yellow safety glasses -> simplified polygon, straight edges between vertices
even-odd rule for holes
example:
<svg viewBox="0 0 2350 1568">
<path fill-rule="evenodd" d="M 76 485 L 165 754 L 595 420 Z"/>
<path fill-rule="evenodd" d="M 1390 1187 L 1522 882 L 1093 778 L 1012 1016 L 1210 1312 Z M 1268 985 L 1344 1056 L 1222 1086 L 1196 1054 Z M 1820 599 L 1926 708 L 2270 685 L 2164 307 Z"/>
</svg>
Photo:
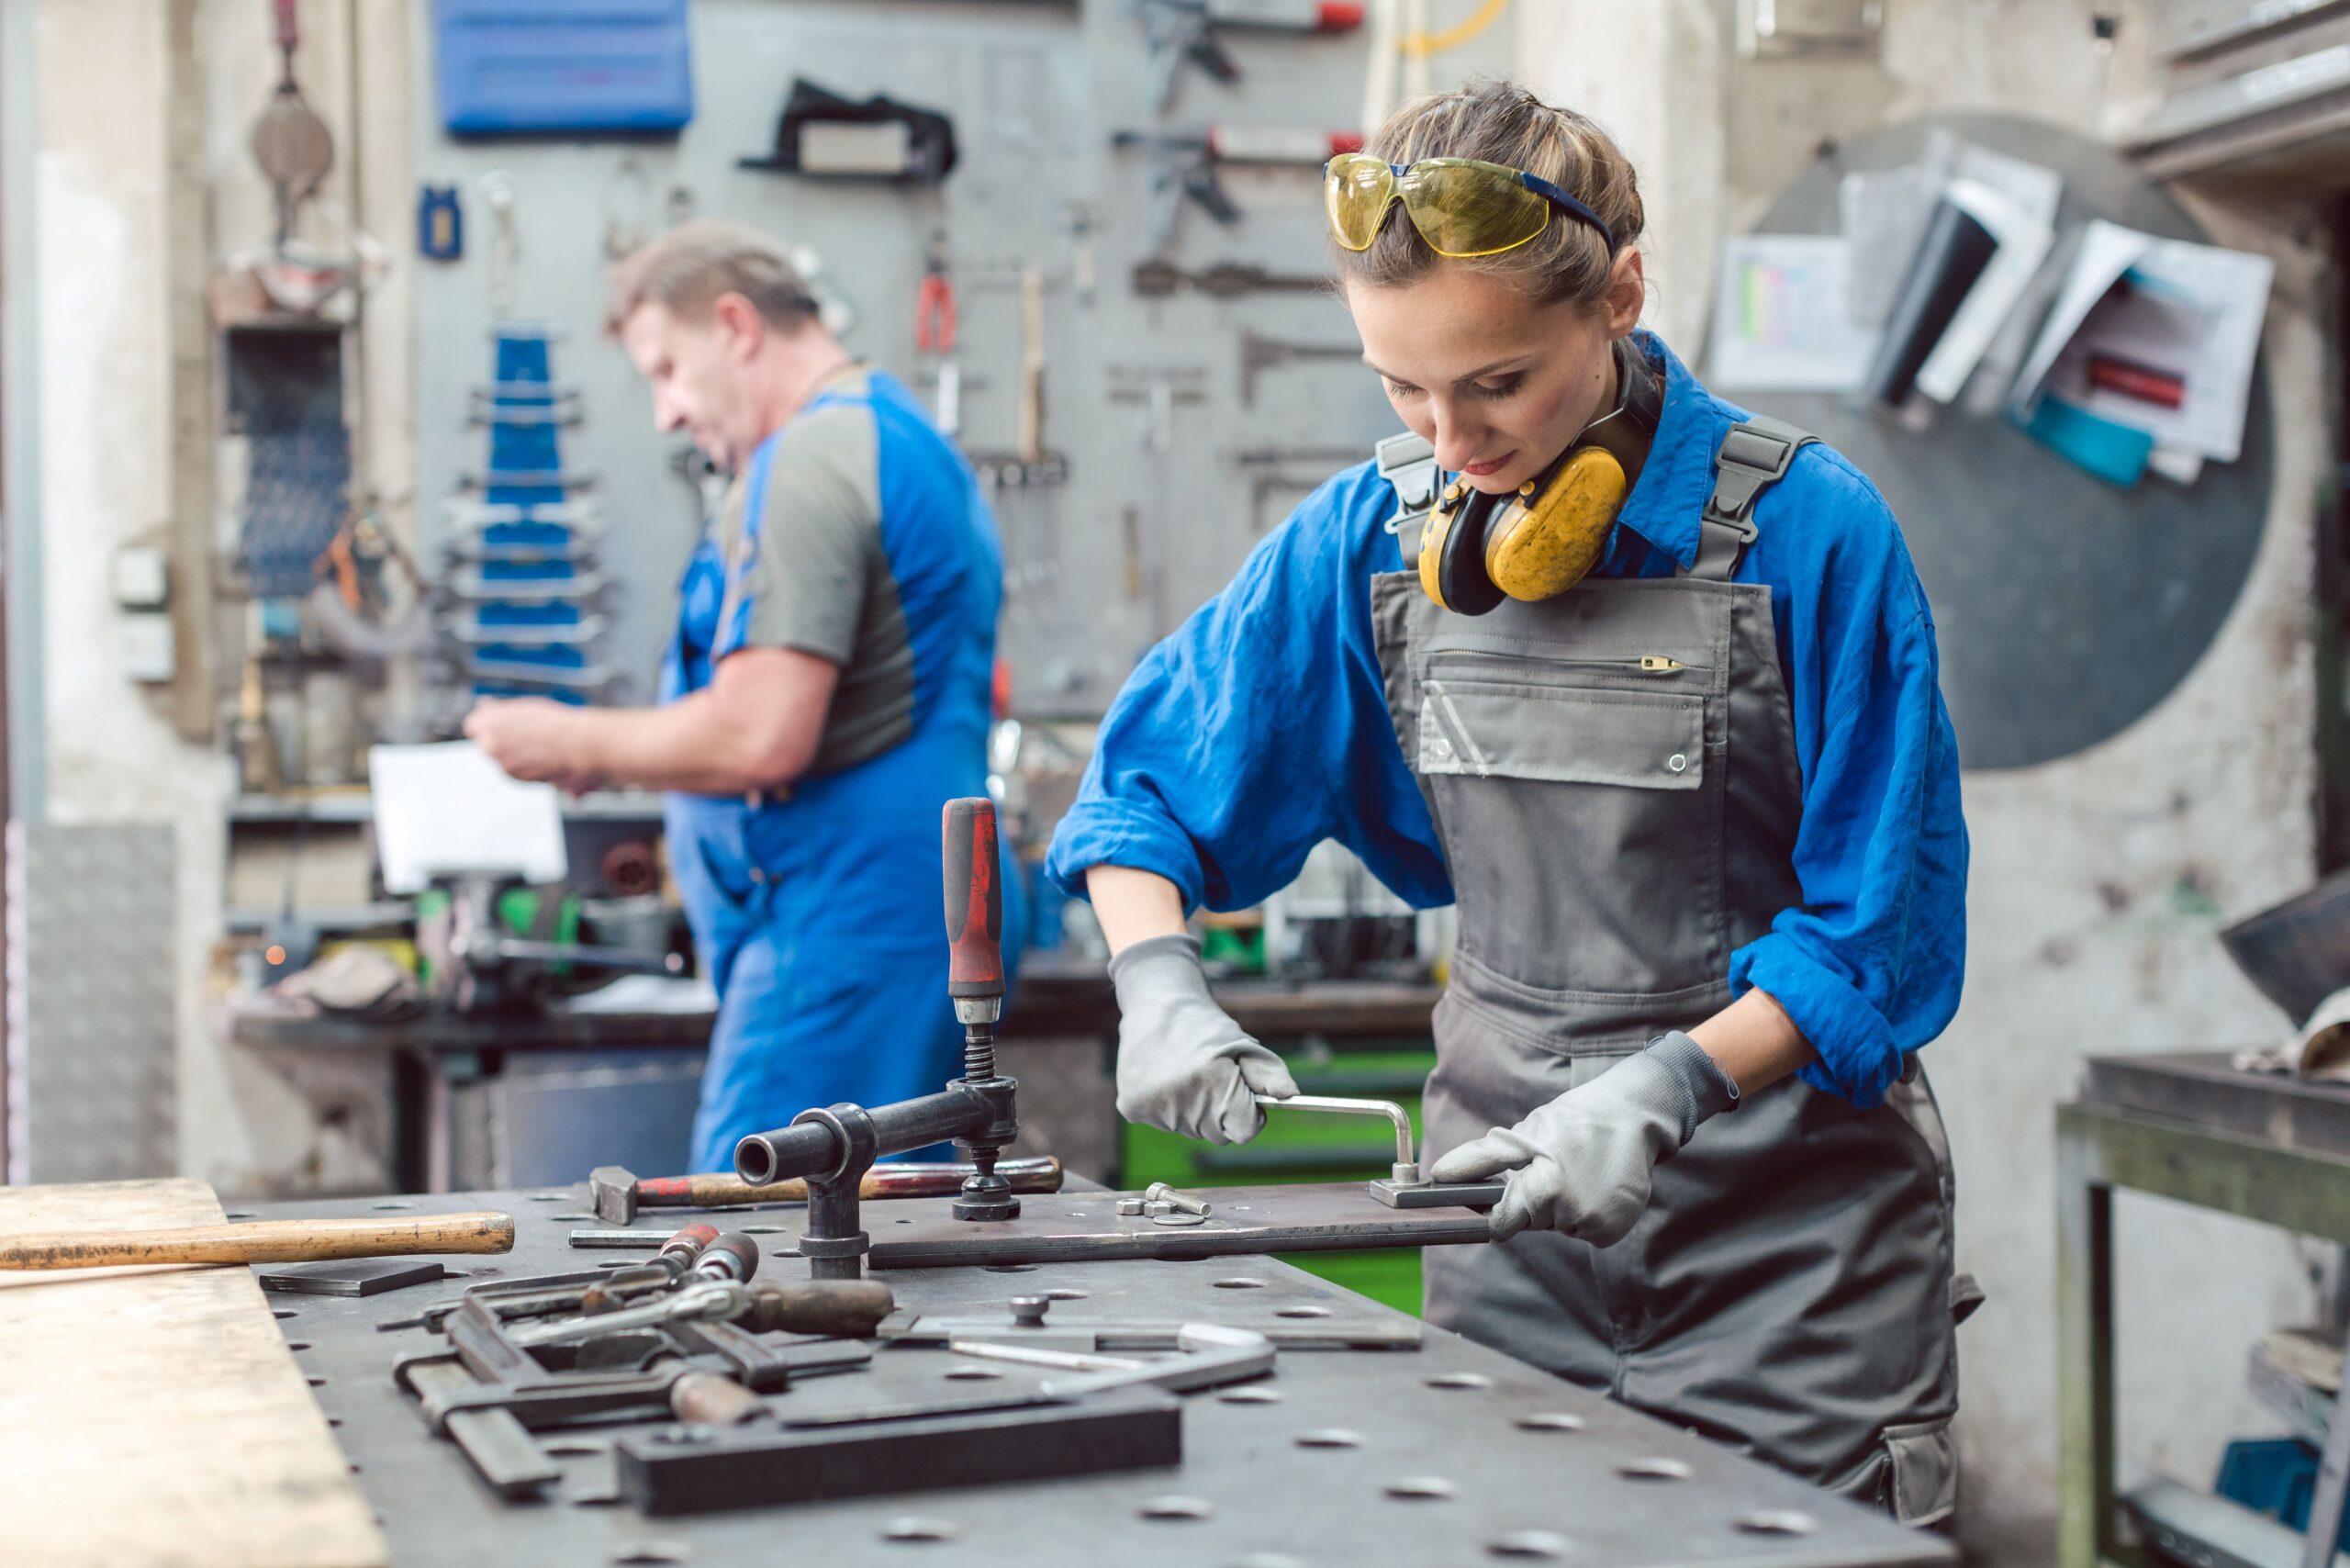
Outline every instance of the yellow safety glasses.
<svg viewBox="0 0 2350 1568">
<path fill-rule="evenodd" d="M 1614 252 L 1613 233 L 1591 208 L 1553 184 L 1529 173 L 1472 159 L 1428 158 L 1400 167 L 1370 153 L 1345 153 L 1326 164 L 1326 208 L 1333 236 L 1348 251 L 1370 249 L 1398 199 L 1421 237 L 1439 256 L 1464 259 L 1500 253 L 1530 241 L 1545 230 L 1554 206 L 1595 229 Z"/>
</svg>

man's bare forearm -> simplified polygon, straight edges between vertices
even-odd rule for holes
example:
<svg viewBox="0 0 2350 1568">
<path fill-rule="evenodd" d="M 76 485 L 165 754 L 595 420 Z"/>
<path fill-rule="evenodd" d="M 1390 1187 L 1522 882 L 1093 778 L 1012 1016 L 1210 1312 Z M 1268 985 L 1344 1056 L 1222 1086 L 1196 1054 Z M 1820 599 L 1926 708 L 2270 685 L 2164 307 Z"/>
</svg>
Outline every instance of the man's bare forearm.
<svg viewBox="0 0 2350 1568">
<path fill-rule="evenodd" d="M 583 771 L 611 785 L 720 796 L 780 788 L 793 779 L 777 776 L 770 762 L 750 743 L 743 728 L 728 724 L 705 689 L 662 707 L 644 709 L 586 709 L 576 714 L 576 744 Z"/>
</svg>

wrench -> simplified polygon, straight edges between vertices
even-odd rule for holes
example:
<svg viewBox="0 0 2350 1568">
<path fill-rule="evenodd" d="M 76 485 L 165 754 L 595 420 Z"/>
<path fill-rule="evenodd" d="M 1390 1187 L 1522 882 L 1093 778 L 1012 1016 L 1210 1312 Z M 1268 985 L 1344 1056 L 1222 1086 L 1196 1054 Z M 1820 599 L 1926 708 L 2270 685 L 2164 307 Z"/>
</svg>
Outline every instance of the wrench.
<svg viewBox="0 0 2350 1568">
<path fill-rule="evenodd" d="M 509 1331 L 508 1338 L 513 1343 L 523 1346 L 576 1342 L 613 1333 L 663 1326 L 668 1323 L 728 1319 L 743 1315 L 753 1303 L 748 1287 L 735 1281 L 713 1281 L 686 1287 L 657 1301 L 598 1315 L 571 1318 Z"/>
</svg>

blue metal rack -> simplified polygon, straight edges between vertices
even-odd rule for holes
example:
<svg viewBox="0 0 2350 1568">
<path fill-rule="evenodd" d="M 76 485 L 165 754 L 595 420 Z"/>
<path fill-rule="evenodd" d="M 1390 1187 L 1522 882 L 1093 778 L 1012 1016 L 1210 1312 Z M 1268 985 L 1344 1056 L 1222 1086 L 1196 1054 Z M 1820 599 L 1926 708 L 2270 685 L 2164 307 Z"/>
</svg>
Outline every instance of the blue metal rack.
<svg viewBox="0 0 2350 1568">
<path fill-rule="evenodd" d="M 574 703 L 588 703 L 604 695 L 615 674 L 598 655 L 609 622 L 602 606 L 610 583 L 596 559 L 601 530 L 593 500 L 579 492 L 593 486 L 593 475 L 563 465 L 562 431 L 580 422 L 579 395 L 552 378 L 552 347 L 558 330 L 543 323 L 503 319 L 493 325 L 494 378 L 473 393 L 469 418 L 487 431 L 487 466 L 463 478 L 442 564 L 441 624 L 454 662 L 476 696 L 542 695 Z"/>
</svg>

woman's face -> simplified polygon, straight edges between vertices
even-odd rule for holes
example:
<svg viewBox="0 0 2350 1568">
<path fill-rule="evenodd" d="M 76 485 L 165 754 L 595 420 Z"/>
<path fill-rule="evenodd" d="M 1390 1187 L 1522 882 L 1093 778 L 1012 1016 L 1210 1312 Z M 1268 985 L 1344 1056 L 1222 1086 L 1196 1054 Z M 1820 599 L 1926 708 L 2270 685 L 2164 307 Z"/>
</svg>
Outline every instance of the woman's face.
<svg viewBox="0 0 2350 1568">
<path fill-rule="evenodd" d="M 1432 442 L 1438 465 L 1479 490 L 1498 495 L 1516 489 L 1555 459 L 1606 407 L 1611 392 L 1610 343 L 1636 323 L 1642 294 L 1639 252 L 1628 250 L 1618 260 L 1607 299 L 1598 311 L 1574 304 L 1534 305 L 1514 280 L 1469 267 L 1438 264 L 1414 282 L 1394 287 L 1348 282 L 1345 293 L 1363 345 L 1363 359 L 1381 377 L 1392 404 L 1409 429 Z"/>
</svg>

